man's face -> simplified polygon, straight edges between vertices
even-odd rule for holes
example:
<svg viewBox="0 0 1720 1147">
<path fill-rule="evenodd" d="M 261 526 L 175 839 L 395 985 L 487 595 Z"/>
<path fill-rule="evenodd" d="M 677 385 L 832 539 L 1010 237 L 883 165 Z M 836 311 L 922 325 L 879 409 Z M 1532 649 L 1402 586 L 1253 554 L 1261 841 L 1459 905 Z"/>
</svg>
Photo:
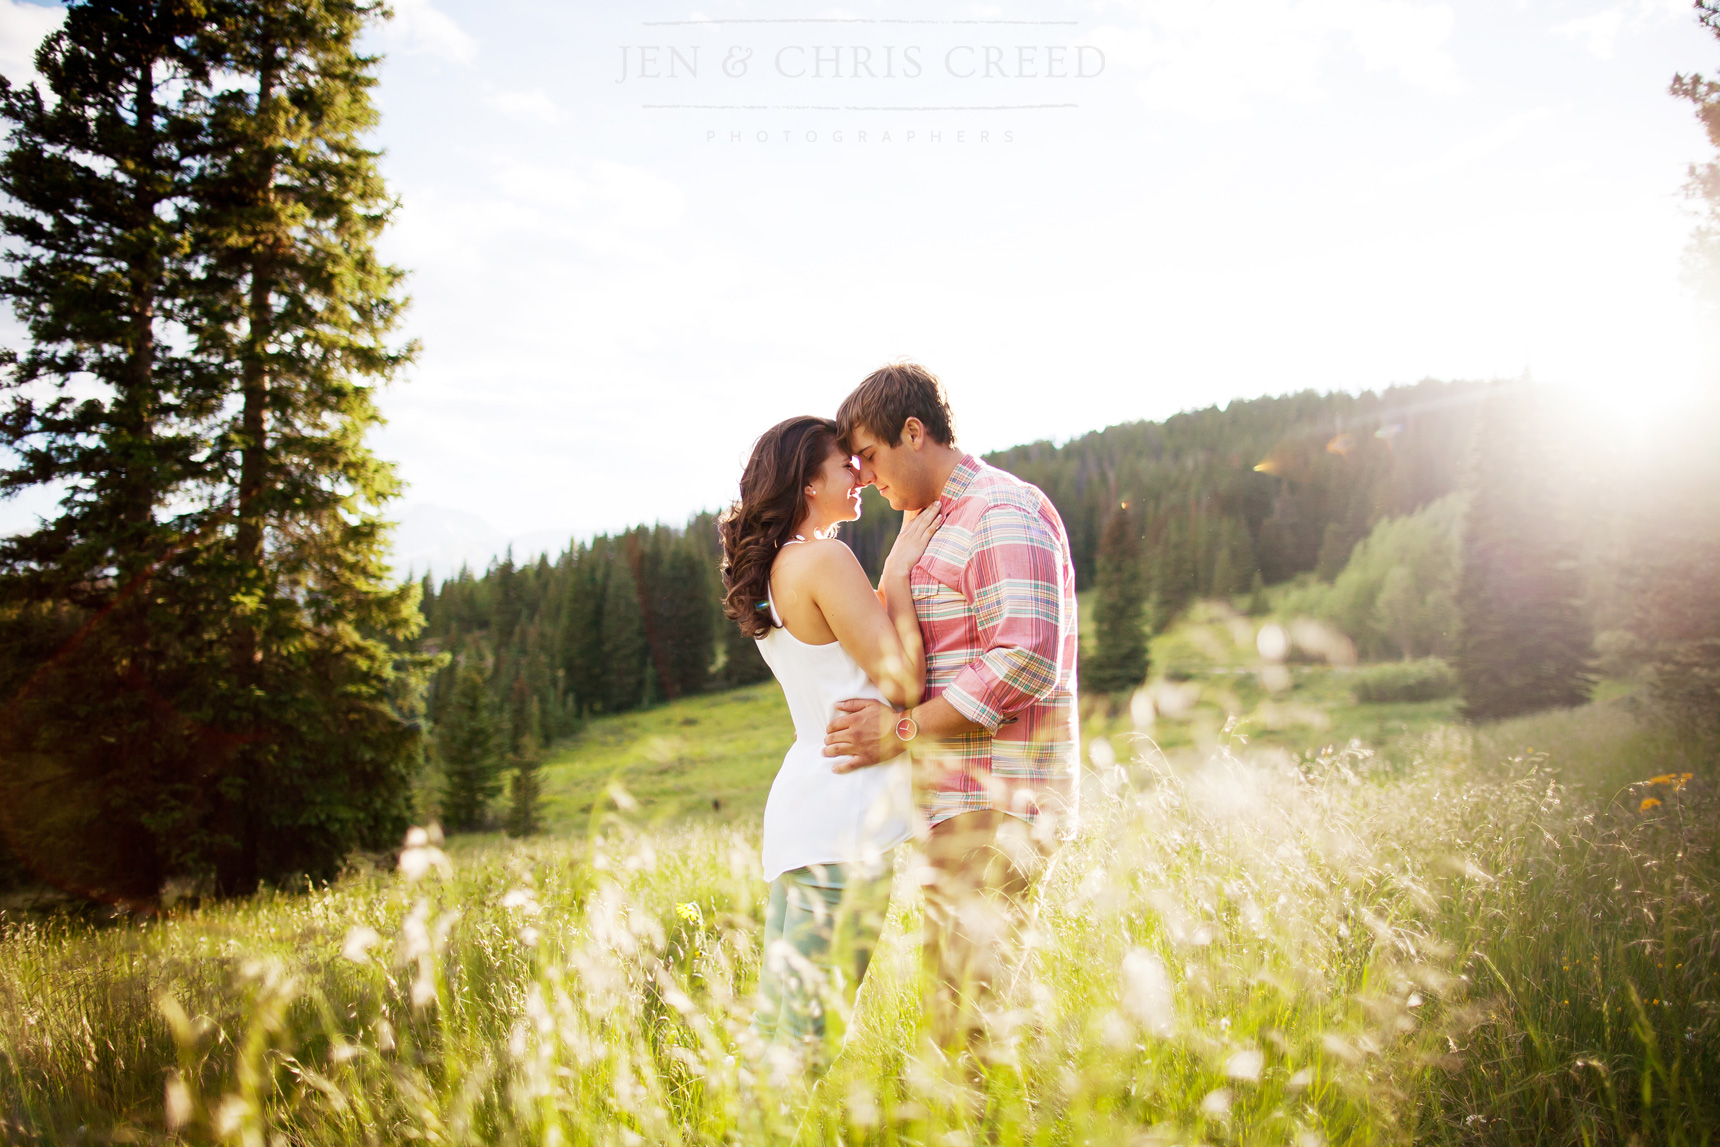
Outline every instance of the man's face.
<svg viewBox="0 0 1720 1147">
<path fill-rule="evenodd" d="M 875 436 L 864 426 L 857 426 L 849 436 L 850 444 L 859 462 L 861 485 L 874 485 L 894 510 L 919 511 L 936 499 L 938 491 L 931 488 L 926 459 L 918 447 L 925 441 L 923 429 L 911 419 L 898 445 L 892 446 Z"/>
</svg>

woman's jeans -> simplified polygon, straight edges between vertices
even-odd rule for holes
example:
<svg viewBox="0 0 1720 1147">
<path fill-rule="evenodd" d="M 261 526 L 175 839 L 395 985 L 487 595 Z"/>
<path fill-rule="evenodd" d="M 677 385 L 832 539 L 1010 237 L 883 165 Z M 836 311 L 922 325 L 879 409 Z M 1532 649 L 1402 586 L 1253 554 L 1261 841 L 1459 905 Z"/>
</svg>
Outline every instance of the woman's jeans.
<svg viewBox="0 0 1720 1147">
<path fill-rule="evenodd" d="M 870 870 L 860 865 L 821 864 L 787 871 L 772 881 L 766 917 L 759 1006 L 751 1026 L 772 1048 L 787 1047 L 797 1055 L 821 1059 L 828 1040 L 840 1038 L 856 991 L 868 968 L 888 911 L 892 873 L 888 863 Z"/>
</svg>

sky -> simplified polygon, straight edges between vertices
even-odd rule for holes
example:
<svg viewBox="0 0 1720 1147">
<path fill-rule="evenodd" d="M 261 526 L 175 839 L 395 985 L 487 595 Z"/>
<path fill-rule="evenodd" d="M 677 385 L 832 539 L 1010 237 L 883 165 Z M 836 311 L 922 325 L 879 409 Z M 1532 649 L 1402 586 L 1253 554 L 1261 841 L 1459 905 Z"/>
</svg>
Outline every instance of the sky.
<svg viewBox="0 0 1720 1147">
<path fill-rule="evenodd" d="M 479 518 L 501 536 L 592 533 L 722 506 L 759 431 L 792 414 L 827 413 L 875 366 L 912 356 L 945 379 L 962 445 L 978 452 L 1270 393 L 1378 388 L 1427 378 L 1533 377 L 1621 424 L 1676 403 L 1712 378 L 1715 364 L 1679 275 L 1692 220 L 1681 192 L 1688 166 L 1711 152 L 1689 107 L 1666 94 L 1673 73 L 1720 69 L 1720 46 L 1682 0 L 1211 0 L 866 1 L 842 7 L 736 0 L 626 3 L 395 0 L 396 20 L 378 30 L 381 167 L 401 204 L 383 253 L 408 270 L 412 307 L 401 334 L 423 345 L 417 363 L 381 396 L 388 422 L 371 440 L 410 484 L 401 509 Z M 59 10 L 0 0 L 0 73 L 27 79 L 30 53 Z M 0 503 L 0 530 L 24 529 L 41 505 Z"/>
</svg>

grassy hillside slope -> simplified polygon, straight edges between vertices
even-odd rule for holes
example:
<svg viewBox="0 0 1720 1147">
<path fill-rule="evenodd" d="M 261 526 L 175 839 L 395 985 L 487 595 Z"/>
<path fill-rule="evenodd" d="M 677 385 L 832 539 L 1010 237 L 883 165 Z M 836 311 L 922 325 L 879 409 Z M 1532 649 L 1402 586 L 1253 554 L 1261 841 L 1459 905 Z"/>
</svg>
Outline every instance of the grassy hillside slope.
<svg viewBox="0 0 1720 1147">
<path fill-rule="evenodd" d="M 611 781 L 617 782 L 640 803 L 651 821 L 687 816 L 722 822 L 755 822 L 762 812 L 768 788 L 794 735 L 781 691 L 774 681 L 726 692 L 701 695 L 650 709 L 591 719 L 577 736 L 559 745 L 543 767 L 547 824 L 551 832 L 583 831 Z"/>
</svg>

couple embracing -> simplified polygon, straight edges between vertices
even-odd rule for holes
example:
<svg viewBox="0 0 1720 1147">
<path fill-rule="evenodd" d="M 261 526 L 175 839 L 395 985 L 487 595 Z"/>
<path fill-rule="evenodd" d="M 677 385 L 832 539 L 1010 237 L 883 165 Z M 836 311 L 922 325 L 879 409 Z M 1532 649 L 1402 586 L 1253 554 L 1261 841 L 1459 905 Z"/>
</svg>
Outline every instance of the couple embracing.
<svg viewBox="0 0 1720 1147">
<path fill-rule="evenodd" d="M 1020 960 L 1032 889 L 1075 820 L 1078 765 L 1075 580 L 1064 524 L 1043 492 L 958 450 L 944 388 L 930 371 L 908 362 L 878 369 L 843 401 L 834 420 L 806 416 L 783 421 L 760 437 L 742 476 L 740 499 L 723 518 L 725 612 L 757 644 L 784 691 L 797 735 L 772 786 L 764 817 L 763 862 L 770 889 L 756 1034 L 801 1062 L 820 1063 L 835 1029 L 825 1021 L 859 987 L 883 924 L 891 893 L 893 849 L 913 839 L 922 858 L 924 1002 L 933 1038 L 946 1049 L 980 1051 L 987 1018 Z M 839 524 L 859 518 L 864 486 L 873 485 L 905 518 L 875 590 L 851 551 L 835 537 Z"/>
</svg>

